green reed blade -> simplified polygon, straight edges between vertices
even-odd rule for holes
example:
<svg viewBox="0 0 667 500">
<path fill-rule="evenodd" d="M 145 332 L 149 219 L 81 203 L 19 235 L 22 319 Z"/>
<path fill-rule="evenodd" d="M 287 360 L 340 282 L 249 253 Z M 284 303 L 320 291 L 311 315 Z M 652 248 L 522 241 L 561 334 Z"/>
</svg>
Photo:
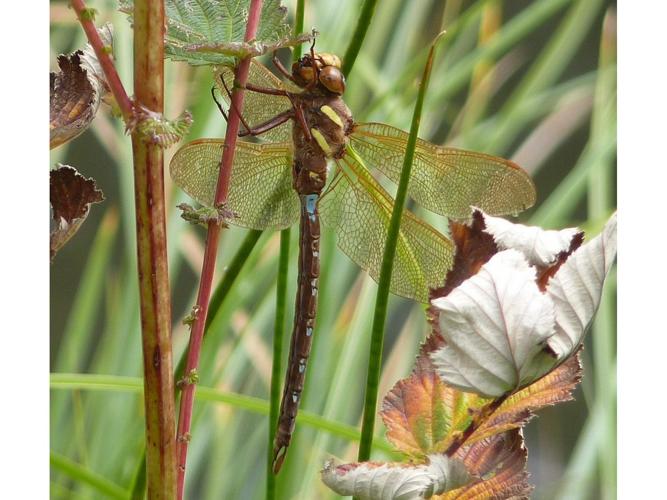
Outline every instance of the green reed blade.
<svg viewBox="0 0 667 500">
<path fill-rule="evenodd" d="M 443 32 L 433 41 L 425 67 L 414 111 L 400 179 L 388 231 L 382 262 L 372 328 L 364 406 L 361 441 L 358 456 L 359 461 L 369 460 L 372 445 L 377 403 L 377 396 L 381 369 L 384 339 L 384 330 L 387 312 L 388 298 L 394 259 L 401 219 L 407 196 L 407 192 L 416 145 L 423 105 L 431 72 L 435 50 L 438 41 L 442 38 Z"/>
</svg>

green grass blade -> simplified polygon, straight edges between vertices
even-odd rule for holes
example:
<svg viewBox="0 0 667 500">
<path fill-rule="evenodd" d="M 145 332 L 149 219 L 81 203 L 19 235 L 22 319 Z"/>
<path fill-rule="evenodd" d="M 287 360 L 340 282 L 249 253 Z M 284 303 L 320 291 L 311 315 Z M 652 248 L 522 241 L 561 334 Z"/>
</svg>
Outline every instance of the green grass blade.
<svg viewBox="0 0 667 500">
<path fill-rule="evenodd" d="M 585 194 L 590 170 L 592 166 L 601 161 L 607 161 L 615 155 L 616 147 L 615 127 L 615 120 L 612 120 L 610 130 L 602 140 L 594 145 L 588 144 L 582 153 L 576 165 L 558 185 L 544 202 L 539 207 L 531 217 L 531 224 L 546 228 L 557 228 L 568 222 L 570 217 L 577 208 L 577 204 Z"/>
<path fill-rule="evenodd" d="M 83 369 L 84 355 L 89 349 L 88 343 L 93 340 L 90 333 L 95 317 L 104 287 L 105 272 L 109 264 L 111 252 L 119 224 L 118 212 L 112 208 L 106 212 L 90 250 L 89 257 L 84 270 L 64 333 L 55 366 L 58 371 L 77 371 Z"/>
<path fill-rule="evenodd" d="M 487 146 L 489 151 L 502 151 L 501 145 L 509 144 L 517 132 L 515 113 L 520 103 L 534 94 L 553 84 L 565 69 L 580 45 L 602 6 L 602 0 L 578 0 L 572 7 L 552 38 L 522 81 L 500 112 L 504 119 L 497 127 Z"/>
<path fill-rule="evenodd" d="M 51 451 L 50 454 L 50 464 L 52 468 L 58 470 L 76 482 L 88 485 L 94 489 L 99 493 L 115 499 L 126 500 L 128 496 L 127 492 L 119 486 L 103 477 L 78 464 L 61 455 Z"/>
<path fill-rule="evenodd" d="M 373 17 L 377 1 L 378 0 L 365 0 L 362 10 L 353 35 L 343 58 L 342 72 L 348 78 L 353 67 Z"/>
<path fill-rule="evenodd" d="M 236 279 L 262 234 L 262 231 L 254 230 L 250 230 L 227 268 L 224 276 L 213 292 L 209 305 L 209 314 L 207 318 L 206 327 L 208 329 L 212 323 L 218 310 L 219 310 L 227 297 Z"/>
<path fill-rule="evenodd" d="M 559 489 L 553 496 L 554 500 L 585 500 L 591 498 L 596 484 L 596 459 L 600 450 L 608 450 L 603 440 L 605 435 L 604 426 L 604 421 L 609 410 L 602 401 L 598 400 L 592 409 L 580 434 L 561 480 Z M 611 371 L 612 377 L 604 382 L 615 395 L 617 387 L 616 372 L 616 365 L 614 362 Z"/>
<path fill-rule="evenodd" d="M 209 310 L 210 312 L 207 318 L 204 342 L 206 342 L 206 334 L 217 313 L 222 306 L 240 272 L 256 244 L 262 234 L 262 231 L 250 230 L 246 236 L 227 269 L 225 275 L 216 287 L 210 300 Z M 139 458 L 137 468 L 133 477 L 133 482 L 131 488 L 131 498 L 135 500 L 143 498 L 145 489 L 145 449 Z M 175 380 L 179 380 L 182 376 L 185 366 L 186 358 L 183 352 L 175 370 Z"/>
<path fill-rule="evenodd" d="M 304 28 L 305 2 L 305 0 L 297 0 L 297 5 L 296 9 L 295 18 L 294 33 L 299 34 L 303 32 Z M 296 60 L 300 59 L 303 50 L 302 45 L 298 45 L 294 47 L 293 55 L 293 59 Z"/>
<path fill-rule="evenodd" d="M 138 463 L 130 487 L 130 491 L 129 500 L 142 500 L 145 498 L 146 490 L 146 471 L 145 462 L 146 458 L 145 453 L 145 447 L 142 451 L 137 463 Z"/>
<path fill-rule="evenodd" d="M 480 60 L 489 59 L 497 59 L 524 40 L 527 36 L 542 25 L 572 0 L 547 0 L 533 3 L 503 26 L 500 32 L 488 44 L 478 47 L 463 57 L 445 73 L 434 75 L 433 90 L 429 96 L 430 101 L 441 102 L 447 99 L 466 85 L 476 66 Z"/>
<path fill-rule="evenodd" d="M 139 396 L 143 391 L 143 382 L 141 378 L 137 377 L 91 374 L 65 373 L 51 373 L 50 378 L 50 390 L 78 390 L 135 393 Z M 216 389 L 211 387 L 200 386 L 197 391 L 196 400 L 207 402 L 224 403 L 239 409 L 263 415 L 269 415 L 269 403 L 264 399 Z M 305 425 L 328 432 L 338 437 L 356 441 L 361 439 L 360 432 L 353 426 L 325 419 L 318 415 L 307 411 L 300 411 L 296 421 Z M 392 453 L 394 448 L 384 441 L 379 441 L 377 445 L 378 449 Z"/>
<path fill-rule="evenodd" d="M 405 156 L 389 227 L 382 261 L 376 302 L 371 332 L 371 338 L 362 425 L 362 434 L 358 457 L 359 462 L 369 460 L 372 445 L 377 404 L 377 396 L 381 369 L 384 339 L 384 330 L 386 319 L 389 291 L 394 259 L 402 214 L 404 209 L 407 196 L 407 190 L 413 162 L 424 100 L 432 68 L 435 48 L 444 33 L 441 33 L 432 43 L 420 86 L 417 101 L 415 105 Z"/>
<path fill-rule="evenodd" d="M 280 235 L 280 248 L 279 263 L 276 293 L 276 308 L 274 332 L 271 380 L 270 387 L 270 399 L 269 426 L 267 454 L 267 468 L 266 477 L 267 483 L 266 496 L 267 500 L 275 499 L 275 487 L 276 477 L 273 473 L 273 445 L 280 404 L 282 371 L 281 367 L 283 340 L 285 331 L 286 317 L 287 283 L 287 277 L 289 269 L 290 237 L 291 232 L 289 228 L 282 231 Z"/>
<path fill-rule="evenodd" d="M 615 279 L 609 279 L 602 296 L 592 329 L 594 379 L 595 383 L 597 404 L 605 408 L 616 408 L 616 392 L 607 381 L 615 377 L 615 319 L 616 311 L 614 303 L 615 289 Z M 604 19 L 600 47 L 598 78 L 596 84 L 593 111 L 591 121 L 591 141 L 593 145 L 604 141 L 607 134 L 615 134 L 616 108 L 607 104 L 616 102 L 616 21 L 614 9 L 609 9 Z M 592 165 L 588 181 L 588 203 L 589 219 L 593 221 L 601 221 L 607 218 L 615 205 L 613 197 L 615 174 L 613 158 L 611 155 Z M 615 411 L 600 412 L 598 454 L 598 468 L 600 476 L 601 494 L 602 498 L 616 498 L 616 453 L 609 452 L 616 449 L 616 426 Z M 614 115 L 611 121 L 609 114 Z"/>
<path fill-rule="evenodd" d="M 111 209 L 105 214 L 91 248 L 65 329 L 54 366 L 56 371 L 79 371 L 84 369 L 85 354 L 89 351 L 93 338 L 92 331 L 104 287 L 105 275 L 109 265 L 111 253 L 116 238 L 119 223 L 117 210 Z M 58 429 L 63 423 L 69 404 L 70 398 L 53 398 L 51 404 L 51 421 L 52 429 Z"/>
</svg>

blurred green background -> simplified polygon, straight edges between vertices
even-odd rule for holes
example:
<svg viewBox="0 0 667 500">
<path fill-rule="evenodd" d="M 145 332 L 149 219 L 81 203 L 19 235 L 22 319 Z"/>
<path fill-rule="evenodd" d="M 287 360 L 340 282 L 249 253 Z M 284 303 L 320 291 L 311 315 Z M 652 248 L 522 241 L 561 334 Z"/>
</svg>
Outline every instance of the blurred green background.
<svg viewBox="0 0 667 500">
<path fill-rule="evenodd" d="M 532 174 L 538 189 L 538 205 L 520 216 L 518 220 L 551 228 L 578 225 L 594 236 L 616 205 L 616 53 L 615 2 L 596 0 L 479 1 L 383 0 L 379 5 L 348 83 L 345 99 L 358 121 L 381 121 L 408 130 L 426 50 L 433 37 L 445 27 L 449 34 L 438 52 L 419 135 L 437 144 L 447 144 L 512 158 Z M 139 395 L 141 362 L 134 228 L 131 147 L 122 125 L 102 107 L 91 128 L 76 140 L 51 152 L 51 163 L 64 162 L 95 178 L 107 199 L 96 207 L 76 237 L 57 255 L 51 268 L 51 491 L 53 499 L 126 497 L 143 450 L 143 402 Z M 192 499 L 264 498 L 267 424 L 260 402 L 240 395 L 268 400 L 279 234 L 263 233 L 213 323 L 202 357 L 200 397 L 196 406 L 185 495 Z M 616 498 L 616 327 L 615 274 L 613 270 L 583 354 L 585 374 L 574 401 L 544 410 L 525 429 L 534 499 Z M 360 424 L 368 345 L 376 284 L 336 249 L 334 235 L 322 234 L 322 274 L 317 328 L 302 409 L 355 428 Z M 300 423 L 277 485 L 279 499 L 336 498 L 320 483 L 318 470 L 329 455 L 352 461 L 358 445 L 337 428 L 327 432 L 317 420 L 314 425 Z M 175 360 L 179 358 L 188 338 L 181 321 L 193 304 L 203 252 L 203 232 L 180 219 L 174 206 L 189 199 L 167 180 L 169 216 L 168 238 L 173 304 Z M 223 136 L 225 123 L 210 98 L 211 70 L 166 61 L 166 116 L 174 118 L 187 108 L 195 121 L 188 139 Z M 410 372 L 417 348 L 427 333 L 422 307 L 407 300 L 391 297 L 380 395 Z M 318 49 L 343 54 L 358 17 L 362 0 L 306 0 L 305 26 L 319 28 Z M 66 2 L 51 2 L 51 70 L 56 69 L 55 56 L 84 47 L 85 36 Z M 120 74 L 131 94 L 132 32 L 125 16 L 115 12 L 116 2 L 92 1 L 88 5 L 98 9 L 97 23 L 112 22 L 115 32 L 115 53 Z M 220 278 L 248 232 L 235 227 L 223 233 L 217 271 Z M 290 329 L 296 276 L 297 232 L 292 230 L 287 333 Z M 444 231 L 447 222 L 431 213 L 417 213 Z M 292 21 L 296 1 L 285 0 Z M 385 452 L 376 449 L 373 458 L 387 459 Z M 376 433 L 384 437 L 384 426 L 379 422 Z"/>
</svg>

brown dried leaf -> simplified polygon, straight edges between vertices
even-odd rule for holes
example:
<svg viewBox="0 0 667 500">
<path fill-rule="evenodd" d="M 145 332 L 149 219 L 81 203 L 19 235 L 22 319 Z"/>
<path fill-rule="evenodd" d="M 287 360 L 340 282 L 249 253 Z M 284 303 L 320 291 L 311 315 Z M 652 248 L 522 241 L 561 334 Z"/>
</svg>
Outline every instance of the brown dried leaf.
<svg viewBox="0 0 667 500">
<path fill-rule="evenodd" d="M 457 488 L 468 483 L 471 478 L 460 460 L 438 454 L 429 456 L 425 463 L 368 462 L 341 464 L 337 464 L 333 461 L 327 461 L 322 471 L 322 480 L 331 489 L 341 495 L 352 496 L 361 500 L 413 500 L 433 497 L 433 495 Z"/>
<path fill-rule="evenodd" d="M 532 488 L 528 482 L 528 474 L 526 470 L 527 452 L 520 429 L 516 429 L 511 431 L 493 435 L 475 443 L 461 448 L 454 457 L 462 460 L 469 473 L 479 479 L 464 486 L 432 498 L 440 500 L 446 500 L 519 499 L 527 499 Z"/>
<path fill-rule="evenodd" d="M 60 72 L 50 74 L 50 148 L 52 149 L 80 135 L 88 126 L 94 117 L 99 106 L 100 97 L 87 75 L 87 71 L 81 67 L 82 51 L 76 51 L 71 56 L 59 55 L 58 62 Z"/>
<path fill-rule="evenodd" d="M 430 300 L 427 311 L 427 320 L 431 325 L 434 331 L 439 333 L 439 324 L 438 320 L 439 310 L 430 304 L 430 301 L 447 295 L 464 281 L 477 273 L 483 264 L 487 262 L 498 250 L 491 235 L 485 232 L 485 225 L 482 211 L 474 210 L 471 225 L 450 221 L 450 233 L 455 246 L 454 264 L 446 276 L 444 287 L 431 289 L 429 296 Z M 439 347 L 444 346 L 444 340 L 440 337 L 443 343 Z"/>
<path fill-rule="evenodd" d="M 545 267 L 537 267 L 538 274 L 537 279 L 538 286 L 541 291 L 545 291 L 549 281 L 557 272 L 561 266 L 568 258 L 571 254 L 581 246 L 584 240 L 584 232 L 577 232 L 573 237 L 570 243 L 570 246 L 568 250 L 561 252 L 556 256 L 556 261 L 550 265 Z"/>
<path fill-rule="evenodd" d="M 52 259 L 59 249 L 76 233 L 88 214 L 91 203 L 98 203 L 104 200 L 103 192 L 98 189 L 94 180 L 86 178 L 80 174 L 72 166 L 61 165 L 56 169 L 50 171 L 50 200 L 52 211 L 52 227 L 50 239 L 50 253 Z"/>
<path fill-rule="evenodd" d="M 88 44 L 84 50 L 78 50 L 69 56 L 63 55 L 58 56 L 58 65 L 60 69 L 59 73 L 50 72 L 50 148 L 52 149 L 73 139 L 82 133 L 92 121 L 99 107 L 100 100 L 106 93 L 106 85 L 101 68 L 92 48 Z M 104 43 L 111 46 L 112 36 L 110 25 L 104 25 L 99 31 Z"/>
<path fill-rule="evenodd" d="M 444 341 L 436 332 L 425 341 L 417 358 L 415 368 L 409 377 L 399 381 L 385 397 L 382 405 L 381 416 L 387 428 L 387 438 L 399 451 L 416 458 L 422 458 L 428 454 L 443 452 L 467 429 L 476 414 L 483 414 L 482 409 L 491 403 L 492 399 L 461 391 L 447 385 L 438 376 L 429 354 L 439 348 Z M 540 379 L 511 396 L 496 410 L 492 413 L 465 442 L 472 443 L 513 428 L 522 427 L 534 414 L 537 409 L 572 399 L 572 392 L 582 377 L 578 356 L 573 356 L 560 366 Z"/>
<path fill-rule="evenodd" d="M 483 264 L 487 262 L 492 256 L 498 252 L 498 248 L 492 236 L 485 231 L 486 227 L 482 211 L 476 210 L 473 213 L 472 223 L 470 226 L 451 221 L 450 226 L 451 236 L 455 244 L 456 250 L 453 268 L 447 273 L 445 285 L 439 293 L 434 293 L 434 298 L 447 295 L 464 281 L 477 273 Z"/>
</svg>

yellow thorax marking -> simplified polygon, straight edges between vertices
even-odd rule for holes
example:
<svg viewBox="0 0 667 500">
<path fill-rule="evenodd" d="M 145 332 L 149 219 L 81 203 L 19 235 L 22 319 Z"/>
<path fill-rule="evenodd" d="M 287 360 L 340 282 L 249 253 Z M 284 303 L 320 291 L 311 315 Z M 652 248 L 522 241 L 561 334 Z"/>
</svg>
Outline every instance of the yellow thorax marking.
<svg viewBox="0 0 667 500">
<path fill-rule="evenodd" d="M 333 155 L 332 151 L 330 146 L 320 131 L 314 128 L 311 128 L 311 134 L 314 138 L 327 157 L 332 157 Z"/>
<path fill-rule="evenodd" d="M 324 114 L 342 129 L 343 127 L 343 123 L 340 117 L 335 111 L 334 109 L 327 105 L 323 105 L 320 109 Z"/>
</svg>

